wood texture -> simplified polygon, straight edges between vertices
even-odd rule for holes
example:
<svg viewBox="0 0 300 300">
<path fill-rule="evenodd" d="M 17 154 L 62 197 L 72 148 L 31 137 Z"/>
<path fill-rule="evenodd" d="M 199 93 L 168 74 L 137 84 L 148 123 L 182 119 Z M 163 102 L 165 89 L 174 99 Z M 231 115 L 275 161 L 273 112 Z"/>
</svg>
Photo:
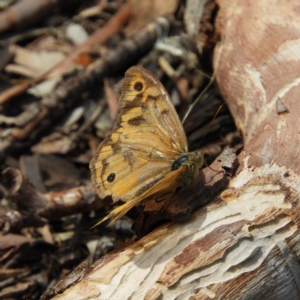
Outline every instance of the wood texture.
<svg viewBox="0 0 300 300">
<path fill-rule="evenodd" d="M 225 41 L 219 66 L 217 78 L 222 92 L 225 98 L 238 126 L 243 133 L 245 145 L 245 157 L 251 153 L 249 163 L 255 166 L 276 163 L 282 166 L 289 166 L 293 160 L 292 169 L 300 173 L 299 146 L 299 134 L 296 128 L 299 123 L 300 108 L 298 104 L 300 91 L 300 80 L 299 76 L 300 62 L 300 21 L 299 17 L 300 5 L 299 1 L 272 1 L 267 3 L 260 1 L 227 1 L 221 0 L 217 2 L 221 8 L 216 26 L 225 37 Z"/>
</svg>

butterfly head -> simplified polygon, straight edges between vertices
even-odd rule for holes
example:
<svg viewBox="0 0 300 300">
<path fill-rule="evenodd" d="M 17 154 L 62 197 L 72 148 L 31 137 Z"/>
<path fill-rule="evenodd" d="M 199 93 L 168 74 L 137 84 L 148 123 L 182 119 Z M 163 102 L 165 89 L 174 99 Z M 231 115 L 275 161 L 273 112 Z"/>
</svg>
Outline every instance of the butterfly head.
<svg viewBox="0 0 300 300">
<path fill-rule="evenodd" d="M 199 169 L 203 166 L 204 162 L 204 155 L 202 151 L 198 150 L 194 151 L 196 152 L 192 152 L 186 153 L 184 154 L 173 163 L 172 167 L 172 171 L 178 169 L 182 167 L 186 167 L 186 171 L 180 180 L 183 184 L 188 184 L 192 182 L 192 181 L 199 172 Z"/>
<path fill-rule="evenodd" d="M 204 161 L 204 155 L 203 151 L 199 150 L 196 150 L 196 151 L 189 153 L 190 158 L 190 162 L 188 166 L 193 174 L 193 178 L 199 173 L 199 169 L 203 167 Z"/>
</svg>

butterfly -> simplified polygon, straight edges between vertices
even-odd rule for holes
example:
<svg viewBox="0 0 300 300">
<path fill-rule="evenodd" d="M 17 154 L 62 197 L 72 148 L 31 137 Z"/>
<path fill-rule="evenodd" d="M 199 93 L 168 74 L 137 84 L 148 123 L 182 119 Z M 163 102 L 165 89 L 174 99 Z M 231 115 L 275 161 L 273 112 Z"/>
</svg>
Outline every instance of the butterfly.
<svg viewBox="0 0 300 300">
<path fill-rule="evenodd" d="M 188 152 L 187 139 L 183 128 L 169 95 L 159 80 L 150 72 L 143 68 L 135 66 L 126 71 L 122 86 L 120 101 L 120 107 L 115 126 L 111 133 L 100 143 L 96 152 L 90 163 L 93 184 L 95 185 L 100 199 L 110 195 L 114 202 L 121 200 L 126 203 L 116 208 L 96 225 L 110 218 L 111 224 L 118 220 L 132 208 L 138 204 L 150 198 L 155 199 L 173 195 L 177 188 L 190 184 L 198 173 L 204 162 L 203 151 Z"/>
</svg>

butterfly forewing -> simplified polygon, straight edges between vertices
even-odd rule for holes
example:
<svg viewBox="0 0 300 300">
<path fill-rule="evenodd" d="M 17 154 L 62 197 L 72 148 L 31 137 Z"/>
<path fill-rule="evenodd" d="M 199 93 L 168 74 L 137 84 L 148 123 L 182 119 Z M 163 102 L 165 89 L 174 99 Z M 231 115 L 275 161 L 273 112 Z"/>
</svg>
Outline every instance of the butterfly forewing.
<svg viewBox="0 0 300 300">
<path fill-rule="evenodd" d="M 139 67 L 132 67 L 126 72 L 122 88 L 120 103 L 120 114 L 127 114 L 128 110 L 129 109 L 137 105 L 139 112 L 135 117 L 145 118 L 146 114 L 152 116 L 151 124 L 157 132 L 159 130 L 164 133 L 170 143 L 180 152 L 187 152 L 187 142 L 185 134 L 178 116 L 167 92 L 158 79 L 151 72 Z"/>
</svg>

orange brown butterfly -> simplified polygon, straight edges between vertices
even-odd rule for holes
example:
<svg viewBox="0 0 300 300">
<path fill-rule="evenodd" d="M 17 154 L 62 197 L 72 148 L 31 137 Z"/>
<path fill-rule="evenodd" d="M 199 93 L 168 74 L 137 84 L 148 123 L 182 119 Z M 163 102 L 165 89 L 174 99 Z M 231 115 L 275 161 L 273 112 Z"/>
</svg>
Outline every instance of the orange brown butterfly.
<svg viewBox="0 0 300 300">
<path fill-rule="evenodd" d="M 100 144 L 90 164 L 92 175 L 92 181 L 100 198 L 111 196 L 114 202 L 121 200 L 126 203 L 116 208 L 96 225 L 110 218 L 111 224 L 118 220 L 132 208 L 138 204 L 150 198 L 159 198 L 169 195 L 173 195 L 177 188 L 190 184 L 198 173 L 204 162 L 203 151 L 188 152 L 187 138 L 181 123 L 169 96 L 163 85 L 152 73 L 140 67 L 132 67 L 125 73 L 120 100 L 120 109 L 115 127 L 112 131 Z"/>
</svg>

